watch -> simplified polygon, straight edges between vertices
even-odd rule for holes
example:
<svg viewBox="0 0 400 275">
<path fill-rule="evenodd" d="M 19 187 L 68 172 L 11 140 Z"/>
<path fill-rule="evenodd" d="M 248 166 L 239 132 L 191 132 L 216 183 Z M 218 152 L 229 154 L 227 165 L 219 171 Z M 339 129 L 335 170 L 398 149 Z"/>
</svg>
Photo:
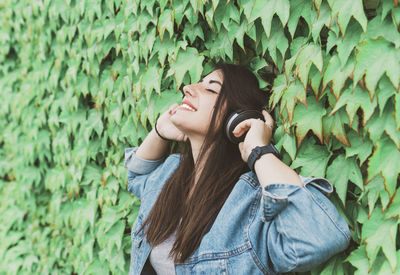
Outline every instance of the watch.
<svg viewBox="0 0 400 275">
<path fill-rule="evenodd" d="M 248 158 L 248 160 L 247 162 L 250 169 L 255 173 L 254 166 L 255 162 L 263 155 L 268 153 L 272 153 L 273 154 L 279 159 L 280 159 L 280 156 L 278 151 L 274 145 L 270 143 L 271 144 L 269 144 L 265 146 L 257 146 L 254 148 L 253 149 Z"/>
</svg>

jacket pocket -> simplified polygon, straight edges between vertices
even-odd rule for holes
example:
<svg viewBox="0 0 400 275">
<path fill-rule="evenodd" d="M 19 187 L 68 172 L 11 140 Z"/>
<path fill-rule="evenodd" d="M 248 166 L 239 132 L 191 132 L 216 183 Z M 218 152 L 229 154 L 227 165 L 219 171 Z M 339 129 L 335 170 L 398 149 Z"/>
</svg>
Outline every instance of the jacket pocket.
<svg viewBox="0 0 400 275">
<path fill-rule="evenodd" d="M 212 260 L 203 260 L 192 266 L 190 272 L 192 274 L 198 274 L 219 275 L 227 275 L 227 259 L 214 259 Z"/>
</svg>

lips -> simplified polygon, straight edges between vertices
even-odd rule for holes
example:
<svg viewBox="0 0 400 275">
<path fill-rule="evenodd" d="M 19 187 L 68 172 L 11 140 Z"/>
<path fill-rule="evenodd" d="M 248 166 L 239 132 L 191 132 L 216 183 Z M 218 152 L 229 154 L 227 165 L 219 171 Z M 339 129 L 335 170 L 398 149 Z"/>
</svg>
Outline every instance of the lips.
<svg viewBox="0 0 400 275">
<path fill-rule="evenodd" d="M 191 102 L 186 99 L 184 99 L 181 104 L 186 104 L 192 108 L 196 111 L 198 110 L 190 103 Z"/>
</svg>

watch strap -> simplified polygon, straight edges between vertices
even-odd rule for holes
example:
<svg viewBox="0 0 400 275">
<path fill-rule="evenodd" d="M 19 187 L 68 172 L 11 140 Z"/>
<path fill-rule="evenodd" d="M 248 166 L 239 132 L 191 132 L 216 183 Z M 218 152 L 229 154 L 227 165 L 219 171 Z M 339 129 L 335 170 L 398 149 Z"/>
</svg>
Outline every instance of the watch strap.
<svg viewBox="0 0 400 275">
<path fill-rule="evenodd" d="M 258 160 L 261 156 L 265 154 L 270 153 L 274 154 L 276 157 L 280 159 L 280 156 L 278 151 L 274 145 L 270 143 L 271 144 L 269 144 L 265 146 L 257 146 L 254 148 L 253 149 L 248 158 L 248 162 L 247 160 L 248 165 L 251 170 L 251 171 L 255 172 L 254 167 L 256 160 Z"/>
</svg>

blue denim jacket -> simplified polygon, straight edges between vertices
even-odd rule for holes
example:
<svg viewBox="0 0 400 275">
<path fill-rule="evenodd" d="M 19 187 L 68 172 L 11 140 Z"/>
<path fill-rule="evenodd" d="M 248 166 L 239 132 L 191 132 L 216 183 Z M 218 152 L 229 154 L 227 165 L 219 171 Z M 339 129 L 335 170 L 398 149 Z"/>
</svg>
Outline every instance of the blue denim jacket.
<svg viewBox="0 0 400 275">
<path fill-rule="evenodd" d="M 280 183 L 272 184 L 262 188 L 259 183 L 256 174 L 250 171 L 241 175 L 210 229 L 204 236 L 197 250 L 182 264 L 175 265 L 176 274 L 273 274 L 291 271 L 307 271 L 328 259 L 335 254 L 344 250 L 348 246 L 350 239 L 350 234 L 348 226 L 335 207 L 322 192 L 329 193 L 333 191 L 332 185 L 324 178 L 301 177 L 303 187 Z M 159 160 L 145 160 L 134 155 L 138 147 L 125 149 L 125 166 L 128 170 L 128 190 L 141 200 L 141 204 L 137 218 L 132 228 L 131 238 L 132 242 L 130 274 L 144 274 L 144 267 L 151 250 L 151 245 L 147 242 L 142 230 L 138 230 L 149 213 L 165 183 L 177 168 L 180 161 L 180 154 L 174 154 Z"/>
</svg>

